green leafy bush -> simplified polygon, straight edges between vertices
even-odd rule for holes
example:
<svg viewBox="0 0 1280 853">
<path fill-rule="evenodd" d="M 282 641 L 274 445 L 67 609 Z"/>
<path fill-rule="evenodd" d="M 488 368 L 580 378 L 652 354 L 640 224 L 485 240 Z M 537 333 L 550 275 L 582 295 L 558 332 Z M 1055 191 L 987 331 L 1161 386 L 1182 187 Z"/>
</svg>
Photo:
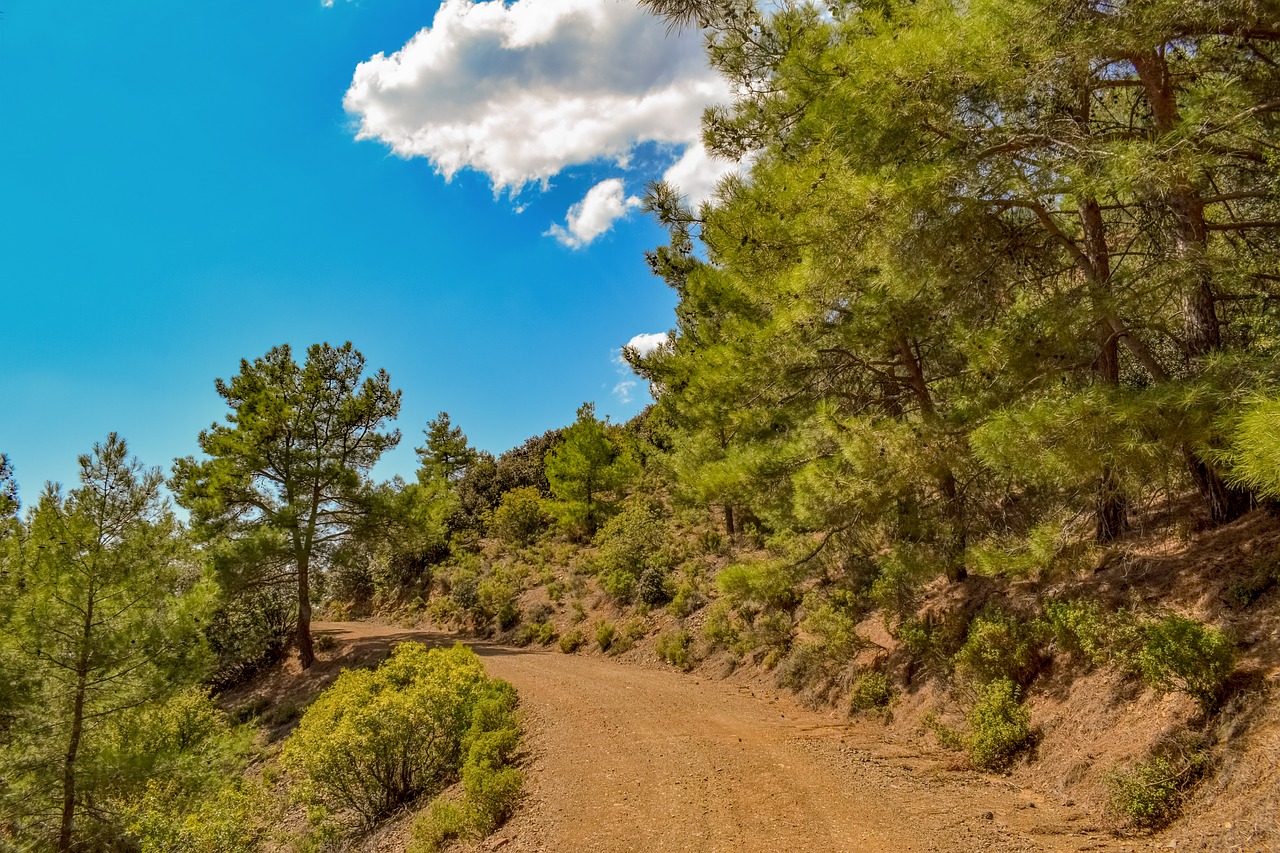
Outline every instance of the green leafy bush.
<svg viewBox="0 0 1280 853">
<path fill-rule="evenodd" d="M 794 570 L 790 565 L 774 561 L 730 565 L 724 569 L 716 576 L 716 584 L 722 596 L 733 608 L 757 611 L 771 609 L 791 609 L 797 604 Z"/>
<path fill-rule="evenodd" d="M 1161 752 L 1125 771 L 1113 771 L 1110 780 L 1110 809 L 1133 826 L 1149 829 L 1159 828 L 1177 817 L 1188 791 L 1202 776 L 1207 763 L 1204 753 L 1190 743 L 1182 742 L 1167 745 Z"/>
<path fill-rule="evenodd" d="M 550 524 L 552 519 L 544 506 L 542 494 L 537 487 L 524 486 L 506 492 L 492 514 L 489 527 L 492 532 L 507 543 L 517 545 L 528 545 L 535 541 Z"/>
<path fill-rule="evenodd" d="M 546 646 L 556 639 L 557 634 L 555 626 L 550 620 L 526 623 L 517 634 L 515 640 L 516 645 L 524 647 L 535 643 Z"/>
<path fill-rule="evenodd" d="M 643 620 L 636 618 L 625 620 L 618 628 L 617 632 L 612 642 L 610 650 L 610 654 L 622 654 L 634 647 L 635 643 L 646 635 L 646 628 Z"/>
<path fill-rule="evenodd" d="M 663 547 L 668 538 L 668 533 L 653 508 L 644 500 L 635 497 L 627 502 L 623 510 L 608 521 L 594 537 L 598 549 L 594 562 L 603 590 L 620 602 L 631 602 L 637 594 L 639 581 L 647 571 L 653 570 L 664 573 L 669 569 L 669 561 L 661 559 Z M 659 594 L 651 578 L 649 594 Z"/>
<path fill-rule="evenodd" d="M 976 617 L 970 624 L 965 642 L 953 658 L 957 674 L 977 684 L 985 684 L 1001 679 L 1008 679 L 1020 687 L 1028 685 L 1042 664 L 1041 647 L 1044 633 L 1042 624 L 1020 620 L 1014 616 L 997 611 L 990 611 Z"/>
<path fill-rule="evenodd" d="M 735 620 L 732 608 L 728 601 L 721 599 L 712 604 L 708 611 L 701 630 L 704 638 L 711 649 L 722 648 L 735 648 L 740 642 L 740 632 Z"/>
<path fill-rule="evenodd" d="M 966 744 L 969 756 L 975 766 L 985 769 L 1001 769 L 1008 766 L 1016 756 L 1031 740 L 1029 713 L 1020 705 L 1018 687 L 1011 679 L 1002 678 L 990 682 L 981 689 L 978 700 L 968 716 L 970 731 Z"/>
<path fill-rule="evenodd" d="M 695 612 L 706 604 L 706 599 L 694 583 L 687 581 L 679 585 L 668 606 L 668 612 L 679 618 L 685 618 Z"/>
<path fill-rule="evenodd" d="M 685 670 L 691 669 L 695 662 L 693 654 L 693 637 L 687 630 L 680 630 L 660 635 L 656 642 L 656 652 L 659 658 L 668 663 Z"/>
<path fill-rule="evenodd" d="M 562 652 L 568 654 L 574 653 L 586 643 L 586 636 L 582 630 L 575 628 L 562 635 L 559 641 L 559 647 Z"/>
<path fill-rule="evenodd" d="M 855 714 L 878 710 L 888 707 L 894 699 L 895 692 L 887 677 L 882 672 L 870 671 L 860 674 L 853 684 L 850 697 L 850 711 Z"/>
<path fill-rule="evenodd" d="M 243 681 L 268 666 L 284 658 L 295 633 L 297 613 L 296 596 L 282 590 L 268 589 L 257 593 L 247 594 L 225 600 L 217 607 L 204 631 L 210 650 L 216 657 L 215 673 L 210 680 L 215 687 L 226 687 Z"/>
<path fill-rule="evenodd" d="M 375 670 L 348 670 L 310 706 L 282 750 L 282 761 L 312 798 L 337 812 L 350 812 L 370 824 L 420 796 L 435 793 L 456 779 L 466 754 L 464 747 L 484 735 L 489 725 L 505 726 L 515 706 L 515 691 L 504 682 L 488 679 L 477 655 L 459 644 L 450 649 L 430 649 L 413 642 L 398 646 L 391 657 Z"/>
<path fill-rule="evenodd" d="M 1192 696 L 1207 710 L 1213 707 L 1220 698 L 1226 682 L 1234 669 L 1237 655 L 1234 643 L 1222 632 L 1191 619 L 1172 614 L 1142 627 L 1142 645 L 1136 656 L 1135 666 L 1147 683 L 1161 690 L 1180 690 Z"/>
<path fill-rule="evenodd" d="M 1045 620 L 1058 647 L 1070 653 L 1080 655 L 1097 665 L 1101 665 L 1112 659 L 1117 632 L 1115 625 L 1116 617 L 1105 613 L 1097 603 L 1084 599 L 1047 602 L 1044 609 Z"/>
<path fill-rule="evenodd" d="M 520 612 L 517 602 L 517 591 L 512 585 L 494 577 L 489 577 L 478 583 L 477 588 L 475 612 L 479 621 L 487 622 L 493 620 L 502 631 L 512 627 L 520 620 Z"/>
<path fill-rule="evenodd" d="M 636 598 L 644 604 L 652 606 L 660 606 L 670 601 L 673 595 L 668 571 L 664 566 L 653 565 L 646 568 L 636 583 L 635 592 Z"/>
<path fill-rule="evenodd" d="M 406 849 L 406 853 L 435 853 L 448 841 L 466 835 L 470 830 L 469 816 L 464 804 L 441 797 L 432 801 L 426 811 L 414 820 L 411 829 L 411 841 Z"/>
<path fill-rule="evenodd" d="M 617 633 L 617 629 L 613 622 L 606 620 L 602 620 L 596 623 L 595 630 L 596 641 L 601 651 L 608 652 L 612 646 Z"/>
<path fill-rule="evenodd" d="M 128 828 L 143 853 L 257 853 L 266 835 L 265 794 L 242 783 L 229 785 L 194 798 L 175 783 L 152 782 L 141 800 L 130 806 Z"/>
</svg>

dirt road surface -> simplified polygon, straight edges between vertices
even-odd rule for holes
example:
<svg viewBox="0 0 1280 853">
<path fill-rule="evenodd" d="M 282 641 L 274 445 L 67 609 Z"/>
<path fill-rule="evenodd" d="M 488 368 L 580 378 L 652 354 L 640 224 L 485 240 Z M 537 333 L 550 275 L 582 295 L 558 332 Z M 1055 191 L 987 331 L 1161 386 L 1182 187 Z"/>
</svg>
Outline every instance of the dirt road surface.
<svg viewBox="0 0 1280 853">
<path fill-rule="evenodd" d="M 756 693 L 749 686 L 600 658 L 471 642 L 492 675 L 510 681 L 520 693 L 529 756 L 525 764 L 527 795 L 515 817 L 484 845 L 489 849 L 597 853 L 660 851 L 750 853 L 754 851 L 882 853 L 910 851 L 1122 851 L 1136 848 L 1099 830 L 1096 817 L 1050 801 L 998 777 L 954 769 L 955 757 L 886 742 L 881 726 L 808 711 L 784 697 Z M 451 644 L 453 636 L 363 622 L 314 624 L 313 629 L 368 657 L 402 641 Z"/>
</svg>

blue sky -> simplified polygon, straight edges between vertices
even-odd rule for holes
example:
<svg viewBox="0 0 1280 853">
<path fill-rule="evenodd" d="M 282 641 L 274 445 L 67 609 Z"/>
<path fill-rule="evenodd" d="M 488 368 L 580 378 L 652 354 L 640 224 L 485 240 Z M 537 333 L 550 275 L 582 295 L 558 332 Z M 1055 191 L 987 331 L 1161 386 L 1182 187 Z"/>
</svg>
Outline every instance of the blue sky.
<svg viewBox="0 0 1280 853">
<path fill-rule="evenodd" d="M 143 0 L 119 4 L 10 0 L 0 17 L 0 279 L 7 343 L 0 379 L 0 450 L 11 456 L 25 500 L 33 499 L 44 480 L 74 481 L 77 455 L 115 429 L 146 464 L 168 467 L 173 457 L 195 453 L 197 432 L 226 413 L 212 383 L 278 343 L 352 342 L 403 391 L 402 445 L 379 466 L 379 475 L 410 474 L 425 421 L 445 409 L 479 447 L 499 452 L 531 435 L 569 422 L 584 399 L 621 421 L 647 402 L 642 386 L 623 392 L 615 350 L 637 334 L 662 332 L 673 324 L 674 295 L 647 271 L 642 252 L 664 240 L 661 231 L 634 207 L 647 179 L 683 177 L 695 199 L 718 173 L 697 155 L 697 115 L 711 88 L 695 33 L 674 42 L 620 0 L 522 0 L 519 6 L 452 4 L 436 19 L 437 4 L 394 0 L 284 0 L 198 4 Z M 352 87 L 359 66 L 365 88 Z"/>
</svg>

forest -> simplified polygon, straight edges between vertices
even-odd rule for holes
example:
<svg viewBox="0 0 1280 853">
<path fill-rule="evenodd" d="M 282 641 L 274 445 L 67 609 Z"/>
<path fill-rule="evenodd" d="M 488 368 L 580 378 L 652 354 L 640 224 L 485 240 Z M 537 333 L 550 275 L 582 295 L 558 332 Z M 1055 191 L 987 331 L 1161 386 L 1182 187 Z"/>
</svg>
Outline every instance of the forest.
<svg viewBox="0 0 1280 853">
<path fill-rule="evenodd" d="M 114 433 L 80 457 L 80 483 L 22 495 L 7 458 L 0 475 L 0 850 L 337 850 L 408 803 L 425 804 L 410 850 L 429 850 L 489 833 L 514 810 L 521 786 L 515 692 L 466 651 L 403 645 L 376 670 L 352 670 L 285 722 L 288 736 L 263 739 L 275 709 L 238 706 L 227 697 L 288 661 L 305 671 L 324 653 L 310 623 L 377 616 L 522 645 L 620 657 L 645 651 L 678 670 L 762 672 L 813 704 L 920 730 L 979 770 L 1061 776 L 1045 701 L 1106 706 L 1106 728 L 1141 727 L 1161 696 L 1178 698 L 1174 714 L 1113 763 L 1080 772 L 1080 797 L 1095 797 L 1119 832 L 1153 832 L 1177 820 L 1192 799 L 1254 783 L 1222 773 L 1278 709 L 1269 686 L 1280 666 L 1275 616 L 1280 559 L 1280 6 L 1264 0 L 875 0 L 761 7 L 743 0 L 642 0 L 674 27 L 701 27 L 710 59 L 737 95 L 703 117 L 707 147 L 744 167 L 695 210 L 672 185 L 651 184 L 643 205 L 670 236 L 646 261 L 678 297 L 674 329 L 657 349 L 623 353 L 655 403 L 626 424 L 599 418 L 588 401 L 571 422 L 498 455 L 476 449 L 445 411 L 423 427 L 414 479 L 374 480 L 370 469 L 397 443 L 401 392 L 351 345 L 277 346 L 214 384 L 227 409 L 167 471 L 143 466 Z M 386 767 L 392 747 L 432 731 L 406 766 Z M 272 817 L 301 807 L 307 826 L 282 839 Z M 369 763 L 342 761 L 357 740 Z"/>
</svg>

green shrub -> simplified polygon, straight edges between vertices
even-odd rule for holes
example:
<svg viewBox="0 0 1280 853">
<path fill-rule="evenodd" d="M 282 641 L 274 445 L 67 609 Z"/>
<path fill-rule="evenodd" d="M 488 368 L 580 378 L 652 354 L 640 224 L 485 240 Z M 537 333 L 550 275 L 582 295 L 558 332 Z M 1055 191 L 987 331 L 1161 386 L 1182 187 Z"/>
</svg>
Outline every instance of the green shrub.
<svg viewBox="0 0 1280 853">
<path fill-rule="evenodd" d="M 779 610 L 769 612 L 757 617 L 750 626 L 749 641 L 751 646 L 764 652 L 763 664 L 767 668 L 772 668 L 787 655 L 790 650 L 794 634 L 794 627 L 790 611 Z"/>
<path fill-rule="evenodd" d="M 659 635 L 656 643 L 656 652 L 659 658 L 670 664 L 685 670 L 690 670 L 695 663 L 692 650 L 693 639 L 691 634 L 686 629 Z"/>
<path fill-rule="evenodd" d="M 982 688 L 977 702 L 968 715 L 970 733 L 966 741 L 968 753 L 975 766 L 985 769 L 1001 769 L 1008 766 L 1016 755 L 1028 744 L 1031 738 L 1029 713 L 1020 705 L 1018 687 L 1011 679 L 1003 678 L 989 682 Z"/>
<path fill-rule="evenodd" d="M 267 589 L 255 594 L 248 594 L 226 600 L 217 607 L 203 633 L 216 660 L 215 672 L 209 681 L 216 687 L 225 687 L 242 682 L 264 668 L 284 658 L 296 630 L 297 600 L 286 592 L 278 589 Z"/>
<path fill-rule="evenodd" d="M 515 638 L 516 646 L 527 646 L 535 643 L 546 646 L 556 639 L 557 634 L 554 623 L 549 621 L 534 622 L 525 624 Z"/>
<path fill-rule="evenodd" d="M 706 604 L 705 598 L 693 583 L 687 581 L 679 585 L 668 607 L 668 612 L 679 618 L 685 618 L 695 612 Z"/>
<path fill-rule="evenodd" d="M 628 569 L 619 568 L 601 571 L 599 575 L 599 582 L 602 590 L 618 602 L 624 604 L 629 603 L 634 599 L 637 583 L 637 578 L 634 572 Z"/>
<path fill-rule="evenodd" d="M 610 649 L 610 654 L 622 654 L 633 648 L 636 642 L 645 636 L 646 630 L 644 622 L 636 617 L 625 621 L 619 627 Z"/>
<path fill-rule="evenodd" d="M 466 835 L 471 831 L 469 816 L 463 804 L 440 797 L 432 801 L 426 811 L 414 820 L 411 830 L 411 841 L 406 849 L 406 853 L 437 853 L 446 842 Z"/>
<path fill-rule="evenodd" d="M 1226 682 L 1234 669 L 1237 655 L 1234 643 L 1222 632 L 1193 620 L 1171 614 L 1157 621 L 1142 626 L 1142 645 L 1135 659 L 1136 668 L 1148 684 L 1161 690 L 1180 690 L 1192 696 L 1207 710 L 1211 709 L 1221 697 Z"/>
<path fill-rule="evenodd" d="M 650 606 L 660 606 L 671 600 L 672 594 L 670 578 L 665 567 L 654 565 L 645 569 L 636 583 L 635 594 L 639 601 Z"/>
<path fill-rule="evenodd" d="M 740 643 L 740 632 L 735 622 L 732 608 L 728 601 L 721 599 L 712 604 L 708 611 L 701 630 L 704 638 L 711 649 L 722 648 L 734 648 Z"/>
<path fill-rule="evenodd" d="M 517 590 L 510 584 L 495 577 L 489 577 L 478 583 L 476 597 L 477 601 L 474 610 L 478 622 L 494 621 L 500 629 L 506 630 L 514 626 L 520 620 L 520 611 L 517 604 Z"/>
<path fill-rule="evenodd" d="M 1042 663 L 1041 648 L 1044 633 L 1042 624 L 1033 622 L 1029 623 L 996 610 L 978 616 L 970 624 L 964 644 L 954 656 L 953 661 L 958 675 L 979 685 L 1007 678 L 1020 687 L 1025 687 L 1032 679 Z"/>
<path fill-rule="evenodd" d="M 735 609 L 761 610 L 772 609 L 791 609 L 797 602 L 794 580 L 794 570 L 790 564 L 777 561 L 762 562 L 731 565 L 723 569 L 716 577 L 716 584 L 722 596 Z"/>
<path fill-rule="evenodd" d="M 490 520 L 490 530 L 505 542 L 516 545 L 528 545 L 535 541 L 550 524 L 552 519 L 546 510 L 540 490 L 532 486 L 523 486 L 506 492 L 492 514 Z"/>
<path fill-rule="evenodd" d="M 128 830 L 134 836 L 142 853 L 256 853 L 265 837 L 268 815 L 264 814 L 265 795 L 243 783 L 228 785 L 208 794 L 193 798 L 173 781 L 151 783 L 141 799 L 128 807 Z"/>
<path fill-rule="evenodd" d="M 967 749 L 966 739 L 960 731 L 942 722 L 935 713 L 931 711 L 925 714 L 921 721 L 922 725 L 925 729 L 933 732 L 938 741 L 939 745 L 946 749 L 957 751 Z"/>
<path fill-rule="evenodd" d="M 1097 603 L 1084 599 L 1052 601 L 1045 605 L 1044 617 L 1058 647 L 1070 653 L 1081 655 L 1096 665 L 1101 665 L 1112 659 L 1113 653 L 1116 616 L 1107 615 Z"/>
<path fill-rule="evenodd" d="M 523 784 L 523 774 L 515 767 L 496 767 L 484 764 L 469 764 L 463 768 L 463 784 L 471 824 L 479 835 L 487 835 L 503 823 L 514 812 Z"/>
<path fill-rule="evenodd" d="M 472 567 L 456 567 L 451 574 L 448 583 L 449 595 L 460 614 L 474 615 L 478 613 L 480 604 L 479 591 L 480 580 L 478 571 Z"/>
<path fill-rule="evenodd" d="M 602 589 L 617 600 L 626 604 L 634 598 L 639 580 L 649 568 L 668 569 L 659 558 L 668 533 L 654 509 L 643 499 L 633 498 L 627 502 L 623 510 L 608 521 L 594 537 L 598 549 L 594 562 Z"/>
<path fill-rule="evenodd" d="M 850 697 L 850 712 L 855 714 L 887 708 L 893 700 L 895 692 L 887 677 L 882 672 L 870 671 L 860 674 L 853 684 Z"/>
<path fill-rule="evenodd" d="M 586 640 L 584 632 L 580 629 L 575 628 L 562 635 L 559 641 L 559 647 L 562 652 L 568 654 L 574 653 L 585 644 Z"/>
<path fill-rule="evenodd" d="M 461 612 L 457 605 L 451 597 L 439 596 L 431 601 L 427 609 L 427 616 L 432 623 L 438 625 L 447 625 L 461 619 Z"/>
<path fill-rule="evenodd" d="M 897 617 L 900 621 L 912 618 L 918 607 L 921 590 L 926 583 L 939 574 L 938 562 L 932 555 L 915 548 L 900 546 L 876 560 L 876 576 L 870 587 L 869 599 L 887 614 Z"/>
<path fill-rule="evenodd" d="M 606 620 L 602 620 L 596 623 L 595 630 L 595 635 L 596 641 L 601 651 L 608 652 L 613 644 L 617 632 L 616 627 L 611 621 Z"/>
<path fill-rule="evenodd" d="M 1148 829 L 1159 828 L 1177 817 L 1188 790 L 1198 781 L 1206 766 L 1204 753 L 1185 744 L 1174 744 L 1171 755 L 1156 755 L 1126 771 L 1113 771 L 1110 780 L 1110 809 L 1132 825 Z"/>
<path fill-rule="evenodd" d="M 450 649 L 429 649 L 415 642 L 398 645 L 390 658 L 375 670 L 346 670 L 308 709 L 281 752 L 282 761 L 313 799 L 337 812 L 351 812 L 370 825 L 419 796 L 436 793 L 457 778 L 465 755 L 464 746 L 480 737 L 488 724 L 505 725 L 515 706 L 514 691 L 503 682 L 488 679 L 476 654 L 459 644 Z M 494 714 L 494 708 L 507 710 L 505 714 Z"/>
</svg>

